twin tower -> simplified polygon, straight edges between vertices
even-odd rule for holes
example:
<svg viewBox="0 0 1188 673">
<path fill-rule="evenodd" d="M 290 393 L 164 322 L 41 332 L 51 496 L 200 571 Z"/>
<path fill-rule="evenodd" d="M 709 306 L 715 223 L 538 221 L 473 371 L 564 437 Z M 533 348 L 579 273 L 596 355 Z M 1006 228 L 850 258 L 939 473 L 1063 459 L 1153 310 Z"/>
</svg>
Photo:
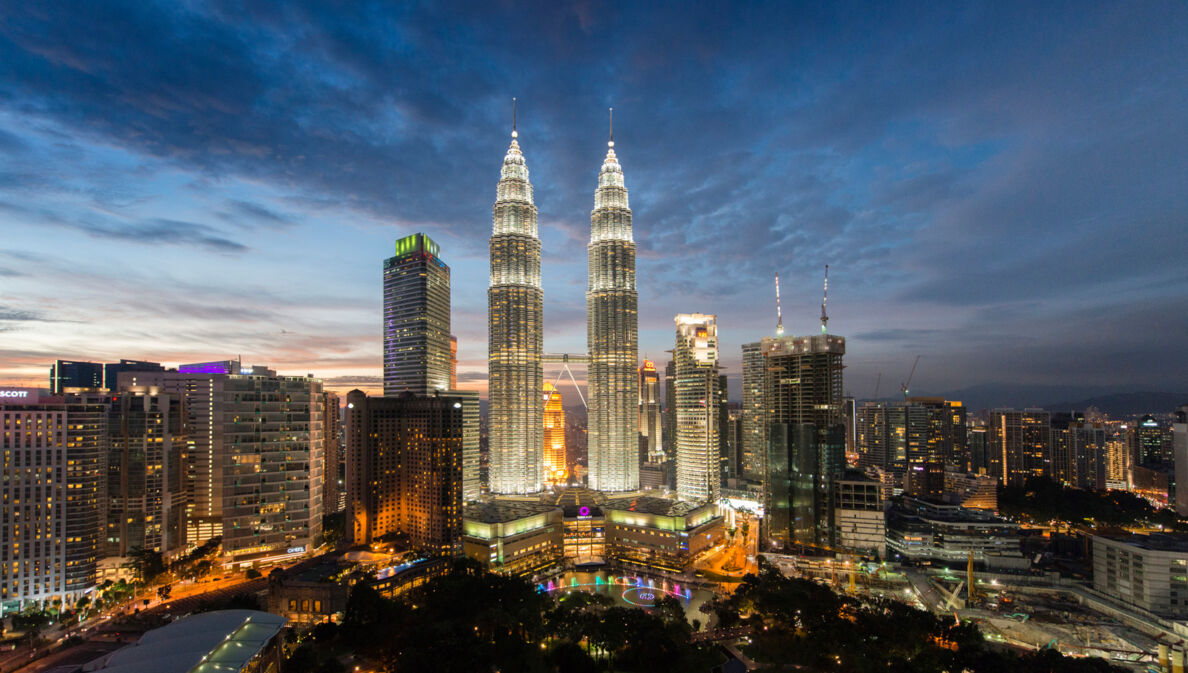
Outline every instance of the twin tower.
<svg viewBox="0 0 1188 673">
<path fill-rule="evenodd" d="M 523 494 L 541 491 L 546 483 L 543 435 L 543 294 L 541 284 L 541 250 L 533 192 L 526 163 L 513 126 L 511 143 L 504 160 L 493 210 L 493 234 L 490 242 L 489 333 L 489 487 L 496 494 Z M 603 491 L 629 491 L 638 488 L 638 298 L 635 285 L 635 246 L 632 235 L 632 218 L 623 173 L 615 153 L 612 134 L 595 191 L 588 256 L 587 319 L 588 359 L 588 437 L 589 487 Z"/>
</svg>

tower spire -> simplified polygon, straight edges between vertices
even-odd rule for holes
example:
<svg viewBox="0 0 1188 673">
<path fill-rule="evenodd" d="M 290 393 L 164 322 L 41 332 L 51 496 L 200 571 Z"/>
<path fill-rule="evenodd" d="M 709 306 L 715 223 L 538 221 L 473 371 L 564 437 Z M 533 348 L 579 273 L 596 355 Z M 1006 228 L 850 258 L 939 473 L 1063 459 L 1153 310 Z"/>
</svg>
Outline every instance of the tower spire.
<svg viewBox="0 0 1188 673">
<path fill-rule="evenodd" d="M 782 313 L 780 301 L 779 278 L 778 271 L 775 275 L 775 284 L 777 308 L 777 320 L 776 333 L 777 337 L 782 336 L 784 331 L 782 323 Z"/>
<path fill-rule="evenodd" d="M 511 135 L 513 139 L 518 137 L 517 126 L 517 98 L 513 96 L 513 130 Z"/>
<path fill-rule="evenodd" d="M 828 318 L 826 310 L 828 283 L 828 272 L 829 266 L 827 263 L 825 267 L 823 300 L 821 307 L 821 328 L 822 334 L 827 333 L 827 326 Z"/>
<path fill-rule="evenodd" d="M 613 148 L 614 144 L 613 137 L 613 107 L 609 107 L 609 133 L 608 146 Z"/>
</svg>

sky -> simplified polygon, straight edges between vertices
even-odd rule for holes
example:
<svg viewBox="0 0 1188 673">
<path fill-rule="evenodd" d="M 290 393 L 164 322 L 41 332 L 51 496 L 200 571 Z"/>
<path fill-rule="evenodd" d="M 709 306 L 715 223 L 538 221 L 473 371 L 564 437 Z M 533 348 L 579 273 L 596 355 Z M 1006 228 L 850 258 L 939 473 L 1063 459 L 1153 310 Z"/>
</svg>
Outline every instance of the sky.
<svg viewBox="0 0 1188 673">
<path fill-rule="evenodd" d="M 0 383 L 44 386 L 53 359 L 147 359 L 171 364 L 236 357 L 292 374 L 314 373 L 334 388 L 378 390 L 381 373 L 381 272 L 395 239 L 421 230 L 437 240 L 452 271 L 452 327 L 460 342 L 459 387 L 485 390 L 488 244 L 499 167 L 510 139 L 512 96 L 519 99 L 518 131 L 535 189 L 543 251 L 546 352 L 584 352 L 586 255 L 593 194 L 607 139 L 607 107 L 615 108 L 615 146 L 630 192 L 638 259 L 640 356 L 663 362 L 674 343 L 674 313 L 716 313 L 724 368 L 737 392 L 741 344 L 775 333 L 774 273 L 780 273 L 785 329 L 796 334 L 818 332 L 824 265 L 829 264 L 829 329 L 847 338 L 845 389 L 859 398 L 894 392 L 920 354 L 912 390 L 940 392 L 988 383 L 1188 391 L 1188 6 L 1182 2 L 740 3 L 479 3 L 109 2 L 0 3 Z"/>
</svg>

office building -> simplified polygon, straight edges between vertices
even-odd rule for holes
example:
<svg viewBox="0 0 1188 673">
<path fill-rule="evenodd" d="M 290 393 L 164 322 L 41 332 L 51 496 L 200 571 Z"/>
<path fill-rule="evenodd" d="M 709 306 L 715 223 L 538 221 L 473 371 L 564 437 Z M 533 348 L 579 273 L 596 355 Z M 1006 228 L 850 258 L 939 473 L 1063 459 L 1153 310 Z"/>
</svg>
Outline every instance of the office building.
<svg viewBox="0 0 1188 673">
<path fill-rule="evenodd" d="M 635 285 L 635 246 L 632 233 L 632 217 L 622 169 L 616 156 L 612 139 L 600 170 L 591 219 L 591 230 L 588 252 L 587 329 L 589 355 L 588 378 L 589 401 L 588 428 L 589 485 L 595 489 L 605 491 L 628 491 L 637 489 L 639 481 L 638 437 L 639 433 L 637 362 L 638 358 L 638 298 Z"/>
<path fill-rule="evenodd" d="M 450 346 L 450 269 L 439 257 L 439 246 L 424 234 L 418 233 L 396 240 L 396 254 L 383 262 L 384 293 L 384 395 L 395 395 L 405 392 L 424 394 L 447 390 L 450 384 L 451 357 Z"/>
<path fill-rule="evenodd" d="M 767 450 L 766 439 L 767 423 L 763 404 L 764 364 L 761 341 L 742 345 L 742 463 L 742 474 L 744 479 L 753 484 L 762 484 L 766 473 L 766 458 Z"/>
<path fill-rule="evenodd" d="M 564 541 L 563 510 L 555 504 L 500 500 L 486 503 L 468 503 L 465 507 L 462 542 L 465 555 L 493 571 L 511 575 L 528 576 L 557 564 L 563 559 Z"/>
<path fill-rule="evenodd" d="M 768 450 L 764 494 L 766 539 L 782 544 L 829 545 L 833 539 L 834 484 L 845 469 L 845 429 L 842 409 L 843 395 L 842 361 L 845 351 L 845 337 L 823 334 L 802 337 L 784 336 L 762 339 L 761 346 L 764 368 L 763 412 L 767 425 Z"/>
<path fill-rule="evenodd" d="M 1175 413 L 1175 419 L 1172 425 L 1172 435 L 1174 470 L 1176 484 L 1185 485 L 1176 490 L 1176 497 L 1175 510 L 1181 516 L 1188 516 L 1188 405 L 1178 407 Z"/>
<path fill-rule="evenodd" d="M 567 468 L 565 434 L 565 415 L 561 393 L 551 382 L 546 381 L 544 385 L 544 454 L 546 478 L 550 483 L 564 483 L 567 473 Z"/>
<path fill-rule="evenodd" d="M 660 463 L 664 457 L 663 424 L 661 410 L 659 374 L 653 362 L 645 359 L 638 369 L 638 408 L 639 440 L 639 459 L 641 463 Z"/>
<path fill-rule="evenodd" d="M 541 247 L 537 229 L 537 214 L 527 167 L 513 130 L 511 143 L 503 163 L 493 214 L 493 234 L 490 240 L 490 285 L 488 290 L 489 382 L 489 487 L 492 492 L 508 494 L 539 492 L 544 482 L 543 437 L 543 406 L 539 401 L 544 382 L 542 369 L 543 327 L 542 293 L 540 273 Z"/>
<path fill-rule="evenodd" d="M 103 388 L 103 367 L 102 363 L 61 360 L 56 360 L 50 371 L 50 392 L 55 395 L 61 394 L 68 389 L 75 389 L 98 390 Z"/>
<path fill-rule="evenodd" d="M 451 556 L 461 553 L 462 513 L 462 464 L 464 421 L 462 398 L 448 395 L 420 396 L 409 393 L 396 397 L 368 397 L 362 391 L 354 390 L 347 394 L 346 424 L 347 468 L 347 536 L 350 544 L 361 545 L 402 536 L 417 550 L 430 555 Z"/>
<path fill-rule="evenodd" d="M 1128 424 L 1128 430 L 1127 437 L 1130 444 L 1132 464 L 1155 465 L 1165 463 L 1170 465 L 1173 459 L 1170 432 L 1167 428 L 1151 415 L 1147 414 L 1136 421 Z"/>
<path fill-rule="evenodd" d="M 1031 477 L 1048 477 L 1052 474 L 1050 443 L 1051 445 L 1050 412 L 1040 409 L 1029 409 L 1021 411 L 1010 409 L 996 409 L 991 411 L 988 429 L 988 454 L 989 472 L 1000 479 L 1004 485 L 1021 486 Z"/>
<path fill-rule="evenodd" d="M 1176 534 L 1161 534 L 1133 535 L 1096 535 L 1092 537 L 1093 588 L 1116 599 L 1168 619 L 1183 620 L 1188 618 L 1188 537 Z"/>
<path fill-rule="evenodd" d="M 478 391 L 462 390 L 451 390 L 448 394 L 462 402 L 463 425 L 462 464 L 463 498 L 467 502 L 479 499 L 481 492 L 481 436 L 480 397 Z"/>
<path fill-rule="evenodd" d="M 187 453 L 188 489 L 186 543 L 197 546 L 214 537 L 221 537 L 225 563 L 241 566 L 290 558 L 320 545 L 322 538 L 324 470 L 323 400 L 321 380 L 306 376 L 283 376 L 264 366 L 245 367 L 237 360 L 182 364 L 177 371 L 124 373 L 119 376 L 122 390 L 180 395 L 187 411 L 189 446 Z M 134 375 L 139 383 L 134 387 L 129 382 Z"/>
<path fill-rule="evenodd" d="M 323 513 L 328 515 L 341 511 L 346 499 L 342 498 L 343 465 L 342 416 L 339 396 L 335 392 L 324 391 L 322 402 L 322 423 L 324 443 L 323 448 Z"/>
<path fill-rule="evenodd" d="M 108 407 L 106 443 L 106 502 L 103 541 L 103 557 L 127 557 L 136 550 L 153 551 L 168 555 L 185 547 L 186 470 L 184 464 L 187 442 L 184 409 L 180 395 L 124 392 L 103 397 Z"/>
<path fill-rule="evenodd" d="M 1051 441 L 1051 479 L 1080 489 L 1102 490 L 1106 488 L 1106 477 L 1107 461 L 1105 453 L 1105 429 L 1100 422 L 1087 421 L 1081 413 L 1070 414 L 1058 412 L 1050 415 Z"/>
<path fill-rule="evenodd" d="M 55 599 L 68 607 L 95 588 L 97 565 L 102 550 L 103 504 L 105 492 L 108 406 L 103 396 L 54 396 L 46 389 L 4 388 L 0 397 L 0 448 L 3 452 L 3 479 L 0 492 L 0 613 L 7 614 L 30 606 L 49 607 Z"/>
<path fill-rule="evenodd" d="M 682 499 L 696 504 L 717 501 L 721 484 L 718 416 L 719 382 L 718 342 L 716 316 L 700 314 L 681 314 L 676 316 L 675 376 L 675 406 L 676 442 L 676 493 Z"/>
<path fill-rule="evenodd" d="M 112 391 L 118 390 L 119 380 L 119 375 L 124 372 L 155 372 L 166 371 L 161 364 L 153 362 L 122 359 L 117 363 L 103 364 L 103 387 Z"/>
<path fill-rule="evenodd" d="M 666 363 L 664 384 L 665 388 L 664 407 L 662 412 L 663 420 L 662 443 L 664 451 L 663 469 L 664 473 L 664 484 L 671 489 L 675 489 L 676 431 L 676 366 L 675 361 L 671 360 Z"/>
<path fill-rule="evenodd" d="M 724 520 L 716 503 L 689 503 L 648 496 L 635 496 L 624 498 L 610 498 L 599 507 L 604 520 L 606 557 L 619 564 L 643 569 L 674 573 L 684 573 L 694 557 L 722 542 L 724 535 Z"/>
</svg>

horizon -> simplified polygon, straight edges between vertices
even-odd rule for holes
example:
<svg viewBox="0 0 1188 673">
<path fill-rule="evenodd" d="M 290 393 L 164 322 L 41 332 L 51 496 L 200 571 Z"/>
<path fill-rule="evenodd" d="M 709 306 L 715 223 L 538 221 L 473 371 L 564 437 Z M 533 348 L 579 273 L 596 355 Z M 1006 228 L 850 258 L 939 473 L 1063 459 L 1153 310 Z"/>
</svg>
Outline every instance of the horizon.
<svg viewBox="0 0 1188 673">
<path fill-rule="evenodd" d="M 1188 132 L 1179 121 L 1188 105 L 1188 10 L 1181 4 L 1061 8 L 998 3 L 948 8 L 751 7 L 723 15 L 706 6 L 593 10 L 584 5 L 536 13 L 472 5 L 466 18 L 439 8 L 343 9 L 323 15 L 317 6 L 234 11 L 207 5 L 173 8 L 118 3 L 45 14 L 16 7 L 0 34 L 0 197 L 0 383 L 41 387 L 53 360 L 195 362 L 232 357 L 287 373 L 314 373 L 333 390 L 381 388 L 381 268 L 398 238 L 421 231 L 436 239 L 452 274 L 452 330 L 459 338 L 459 387 L 485 393 L 487 245 L 498 170 L 511 130 L 511 98 L 518 98 L 518 131 L 540 207 L 546 352 L 585 353 L 585 253 L 595 181 L 607 134 L 606 108 L 615 107 L 615 145 L 632 199 L 637 247 L 641 360 L 673 348 L 672 314 L 697 311 L 719 315 L 722 364 L 737 394 L 741 344 L 774 334 L 774 274 L 780 273 L 787 333 L 815 334 L 825 265 L 830 264 L 830 332 L 847 337 L 846 389 L 860 399 L 896 389 L 920 354 L 912 391 L 936 394 L 992 385 L 1180 393 L 1187 378 L 1188 272 L 1184 266 Z"/>
</svg>

